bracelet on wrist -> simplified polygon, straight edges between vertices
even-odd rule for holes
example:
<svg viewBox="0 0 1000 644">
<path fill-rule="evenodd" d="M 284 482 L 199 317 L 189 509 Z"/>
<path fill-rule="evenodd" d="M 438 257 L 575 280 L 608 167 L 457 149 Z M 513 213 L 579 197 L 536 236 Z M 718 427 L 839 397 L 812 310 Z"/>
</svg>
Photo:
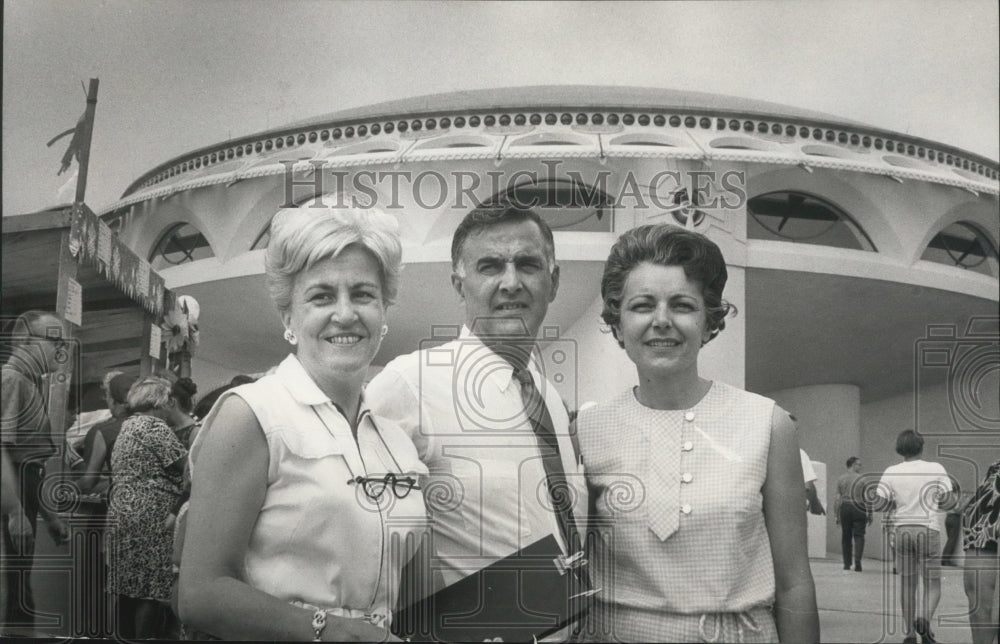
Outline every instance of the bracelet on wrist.
<svg viewBox="0 0 1000 644">
<path fill-rule="evenodd" d="M 311 624 L 314 632 L 313 642 L 322 641 L 321 636 L 326 626 L 327 618 L 326 612 L 321 610 L 316 610 L 313 615 Z"/>
</svg>

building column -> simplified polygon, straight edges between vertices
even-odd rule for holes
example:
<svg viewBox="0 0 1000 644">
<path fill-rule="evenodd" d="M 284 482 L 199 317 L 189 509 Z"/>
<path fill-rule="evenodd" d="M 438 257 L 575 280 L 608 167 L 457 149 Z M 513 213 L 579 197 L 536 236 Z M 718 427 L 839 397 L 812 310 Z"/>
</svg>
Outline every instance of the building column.
<svg viewBox="0 0 1000 644">
<path fill-rule="evenodd" d="M 840 534 L 832 509 L 836 494 L 835 482 L 844 471 L 847 458 L 858 455 L 864 461 L 865 455 L 860 453 L 861 442 L 860 421 L 860 391 L 857 386 L 848 384 L 806 386 L 765 393 L 796 418 L 800 448 L 805 450 L 813 463 L 818 477 L 816 484 L 818 495 L 827 510 L 826 517 L 809 515 L 809 557 L 825 557 L 827 552 L 840 553 Z"/>
</svg>

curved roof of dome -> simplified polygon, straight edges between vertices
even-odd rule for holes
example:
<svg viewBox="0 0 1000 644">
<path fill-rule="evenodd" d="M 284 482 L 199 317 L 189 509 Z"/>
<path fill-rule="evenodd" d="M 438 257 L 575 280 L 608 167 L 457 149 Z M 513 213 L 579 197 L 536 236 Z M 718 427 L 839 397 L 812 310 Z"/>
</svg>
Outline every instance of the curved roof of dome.
<svg viewBox="0 0 1000 644">
<path fill-rule="evenodd" d="M 357 119 L 368 119 L 409 114 L 436 113 L 475 109 L 509 109 L 524 108 L 547 109 L 590 107 L 604 109 L 650 109 L 677 108 L 696 111 L 718 111 L 750 113 L 794 119 L 820 120 L 866 127 L 870 125 L 824 113 L 771 102 L 703 92 L 629 86 L 552 85 L 542 85 L 458 91 L 426 95 L 378 103 L 334 112 L 287 124 L 288 128 L 304 127 L 309 125 Z"/>
<path fill-rule="evenodd" d="M 122 199 L 137 191 L 151 178 L 175 165 L 227 147 L 229 156 L 233 154 L 232 146 L 255 143 L 258 147 L 262 138 L 298 133 L 301 137 L 303 130 L 386 119 L 439 116 L 476 112 L 512 111 L 539 112 L 594 110 L 604 112 L 672 111 L 691 115 L 744 117 L 854 130 L 863 134 L 890 137 L 900 142 L 933 148 L 942 160 L 945 152 L 954 156 L 963 167 L 981 165 L 991 170 L 995 178 L 996 162 L 953 146 L 820 112 L 759 100 L 700 92 L 629 86 L 542 85 L 471 90 L 425 95 L 361 106 L 320 115 L 196 149 L 164 162 L 149 170 L 127 187 Z"/>
</svg>

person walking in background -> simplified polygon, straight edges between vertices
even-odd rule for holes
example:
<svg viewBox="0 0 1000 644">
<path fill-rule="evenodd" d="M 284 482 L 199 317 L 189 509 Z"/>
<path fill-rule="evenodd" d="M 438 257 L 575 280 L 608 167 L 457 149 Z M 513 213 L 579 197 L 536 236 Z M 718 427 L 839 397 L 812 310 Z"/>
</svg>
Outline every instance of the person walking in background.
<svg viewBox="0 0 1000 644">
<path fill-rule="evenodd" d="M 724 329 L 731 305 L 721 298 L 727 279 L 726 263 L 718 246 L 703 235 L 674 226 L 646 225 L 625 232 L 612 247 L 602 277 L 603 320 L 636 368 L 639 384 L 602 403 L 580 411 L 577 420 L 578 438 L 592 501 L 595 538 L 587 539 L 594 587 L 603 589 L 587 618 L 587 641 L 649 641 L 816 642 L 820 639 L 815 590 L 808 560 L 802 469 L 795 426 L 789 415 L 772 400 L 698 375 L 700 349 Z"/>
<path fill-rule="evenodd" d="M 1000 572 L 1000 555 L 997 550 L 1000 537 L 1000 460 L 996 460 L 989 468 L 983 480 L 976 490 L 963 512 L 963 545 L 965 549 L 964 586 L 968 601 L 973 644 L 992 644 L 1000 637 L 1000 608 L 994 603 Z"/>
<path fill-rule="evenodd" d="M 806 504 L 808 512 L 814 515 L 826 515 L 825 509 L 819 498 L 815 482 L 818 478 L 810 458 L 806 452 L 800 448 L 799 450 L 807 503 Z M 795 417 L 790 414 L 789 417 L 795 422 Z"/>
<path fill-rule="evenodd" d="M 0 451 L 3 507 L 2 526 L 4 565 L 5 609 L 0 630 L 7 634 L 31 634 L 34 629 L 35 606 L 31 580 L 38 514 L 45 520 L 49 535 L 58 546 L 68 538 L 67 524 L 41 500 L 41 486 L 45 476 L 45 461 L 55 453 L 46 406 L 47 399 L 42 390 L 44 375 L 55 373 L 61 363 L 69 359 L 68 348 L 62 338 L 63 324 L 54 314 L 40 311 L 28 311 L 16 319 L 11 330 L 12 352 L 0 371 L 2 375 L 0 415 Z"/>
<path fill-rule="evenodd" d="M 901 432 L 896 439 L 896 452 L 904 458 L 903 462 L 886 468 L 879 482 L 875 493 L 883 502 L 882 509 L 891 508 L 895 510 L 894 529 L 896 537 L 897 566 L 901 577 L 901 604 L 903 617 L 904 643 L 917 642 L 914 633 L 919 634 L 924 644 L 936 642 L 929 626 L 941 598 L 940 567 L 944 513 L 953 503 L 952 481 L 941 464 L 922 460 L 924 438 L 910 429 Z M 922 581 L 922 600 L 917 604 L 917 581 Z"/>
<path fill-rule="evenodd" d="M 882 520 L 882 527 L 886 546 L 889 555 L 888 559 L 891 563 L 893 576 L 898 574 L 894 525 L 895 513 L 894 508 L 890 507 L 883 513 Z"/>
<path fill-rule="evenodd" d="M 844 570 L 850 570 L 853 552 L 854 570 L 862 573 L 862 560 L 865 544 L 866 527 L 872 523 L 872 514 L 868 512 L 863 485 L 864 480 L 860 474 L 862 465 L 859 457 L 852 456 L 846 460 L 847 471 L 838 478 L 836 486 L 835 513 L 836 521 L 841 527 Z"/>
</svg>

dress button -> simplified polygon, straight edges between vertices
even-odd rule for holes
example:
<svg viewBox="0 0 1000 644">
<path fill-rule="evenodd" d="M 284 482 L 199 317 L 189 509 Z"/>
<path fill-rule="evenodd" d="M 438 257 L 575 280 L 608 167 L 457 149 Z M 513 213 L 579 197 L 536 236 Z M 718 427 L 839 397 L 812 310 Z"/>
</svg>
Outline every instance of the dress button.
<svg viewBox="0 0 1000 644">
<path fill-rule="evenodd" d="M 682 481 L 686 483 L 690 483 L 692 481 L 693 477 L 691 473 L 689 472 L 685 472 L 682 476 Z"/>
<path fill-rule="evenodd" d="M 692 451 L 694 446 L 692 441 L 686 441 L 683 445 L 682 447 L 682 451 Z"/>
<path fill-rule="evenodd" d="M 680 507 L 682 514 L 690 514 L 692 510 L 691 506 L 689 504 L 685 504 Z"/>
<path fill-rule="evenodd" d="M 691 422 L 694 420 L 695 416 L 694 412 L 690 411 L 689 411 L 687 412 L 686 412 L 684 417 L 686 421 Z"/>
</svg>

